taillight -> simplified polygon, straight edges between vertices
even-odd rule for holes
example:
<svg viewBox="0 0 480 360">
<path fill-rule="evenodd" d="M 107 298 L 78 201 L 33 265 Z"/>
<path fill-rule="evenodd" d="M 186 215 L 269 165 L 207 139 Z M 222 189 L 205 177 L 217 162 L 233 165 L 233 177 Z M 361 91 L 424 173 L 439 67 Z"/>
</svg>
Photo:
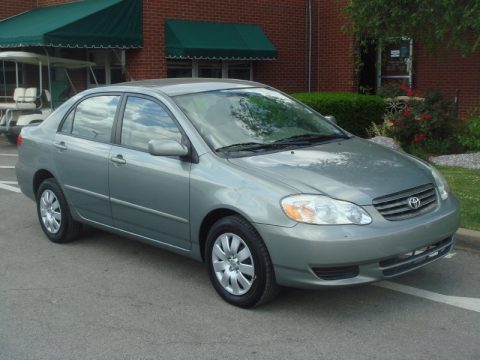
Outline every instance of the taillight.
<svg viewBox="0 0 480 360">
<path fill-rule="evenodd" d="M 17 140 L 17 147 L 21 146 L 23 139 L 21 135 L 22 134 L 19 134 Z"/>
</svg>

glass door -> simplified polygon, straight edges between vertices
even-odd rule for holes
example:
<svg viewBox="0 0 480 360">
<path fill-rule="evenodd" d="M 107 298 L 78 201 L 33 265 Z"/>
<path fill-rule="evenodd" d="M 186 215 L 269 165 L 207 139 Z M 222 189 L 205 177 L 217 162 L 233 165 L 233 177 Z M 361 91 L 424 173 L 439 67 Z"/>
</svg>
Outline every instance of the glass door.
<svg viewBox="0 0 480 360">
<path fill-rule="evenodd" d="M 385 42 L 377 48 L 377 89 L 387 84 L 394 84 L 412 86 L 412 61 L 413 41 L 408 38 L 401 38 Z"/>
</svg>

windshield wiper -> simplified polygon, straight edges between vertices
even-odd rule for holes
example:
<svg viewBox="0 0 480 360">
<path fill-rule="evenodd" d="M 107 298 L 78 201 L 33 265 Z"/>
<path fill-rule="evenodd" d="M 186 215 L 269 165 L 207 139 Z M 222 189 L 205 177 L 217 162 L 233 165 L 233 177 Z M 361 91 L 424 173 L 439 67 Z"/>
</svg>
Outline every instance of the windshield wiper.
<svg viewBox="0 0 480 360">
<path fill-rule="evenodd" d="M 247 142 L 245 143 L 241 143 L 229 145 L 222 147 L 216 149 L 215 151 L 229 152 L 232 151 L 251 151 L 267 149 L 271 148 L 289 146 L 298 144 L 293 142 L 283 143 L 276 142 L 270 143 Z"/>
<path fill-rule="evenodd" d="M 337 139 L 347 139 L 351 138 L 348 135 L 344 134 L 321 135 L 317 134 L 304 134 L 302 135 L 296 135 L 278 140 L 273 143 L 276 144 L 296 144 L 299 142 L 307 142 L 308 144 L 326 141 Z"/>
<path fill-rule="evenodd" d="M 350 137 L 344 134 L 326 135 L 304 134 L 302 135 L 297 135 L 274 141 L 275 142 L 267 143 L 250 142 L 233 144 L 221 147 L 216 149 L 215 152 L 250 151 L 261 150 L 282 147 L 295 146 L 310 145 L 316 143 L 337 139 L 349 139 Z"/>
</svg>

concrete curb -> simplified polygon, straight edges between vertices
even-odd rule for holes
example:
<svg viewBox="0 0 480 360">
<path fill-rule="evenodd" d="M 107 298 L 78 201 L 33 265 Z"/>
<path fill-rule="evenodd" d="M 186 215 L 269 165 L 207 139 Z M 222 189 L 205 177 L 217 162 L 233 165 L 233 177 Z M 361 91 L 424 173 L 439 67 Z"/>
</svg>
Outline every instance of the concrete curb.
<svg viewBox="0 0 480 360">
<path fill-rule="evenodd" d="M 456 232 L 456 245 L 460 248 L 464 248 L 468 250 L 472 250 L 480 252 L 480 231 L 472 230 L 461 228 Z"/>
</svg>

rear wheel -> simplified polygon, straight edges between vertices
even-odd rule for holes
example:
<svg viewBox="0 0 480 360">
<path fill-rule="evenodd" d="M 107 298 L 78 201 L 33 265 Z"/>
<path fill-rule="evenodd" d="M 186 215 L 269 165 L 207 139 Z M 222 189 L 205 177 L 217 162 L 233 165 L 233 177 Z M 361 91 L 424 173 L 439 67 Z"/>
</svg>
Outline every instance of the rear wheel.
<svg viewBox="0 0 480 360">
<path fill-rule="evenodd" d="M 278 294 L 278 287 L 275 281 L 273 267 L 266 247 L 263 241 L 252 225 L 240 216 L 230 216 L 220 220 L 213 225 L 208 235 L 205 250 L 205 257 L 207 262 L 210 279 L 214 287 L 221 297 L 228 302 L 239 307 L 248 308 L 259 305 L 273 299 Z"/>
<path fill-rule="evenodd" d="M 37 213 L 42 229 L 46 235 L 52 242 L 59 243 L 66 243 L 75 240 L 79 235 L 81 228 L 81 224 L 75 221 L 71 216 L 69 208 L 62 191 L 59 185 L 52 177 L 42 182 L 37 193 Z"/>
<path fill-rule="evenodd" d="M 6 134 L 6 139 L 7 137 L 8 142 L 14 145 L 18 144 L 17 143 L 17 140 L 18 136 L 10 134 Z"/>
</svg>

